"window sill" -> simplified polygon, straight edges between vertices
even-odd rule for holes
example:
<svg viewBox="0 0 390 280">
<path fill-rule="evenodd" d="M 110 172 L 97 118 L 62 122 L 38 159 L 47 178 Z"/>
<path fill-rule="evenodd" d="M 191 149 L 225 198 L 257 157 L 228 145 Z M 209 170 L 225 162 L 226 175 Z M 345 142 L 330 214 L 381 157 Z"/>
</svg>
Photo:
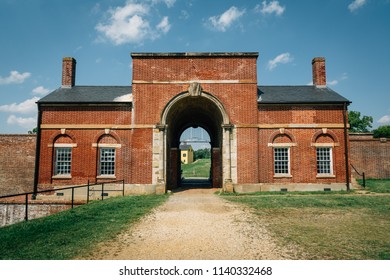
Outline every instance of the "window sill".
<svg viewBox="0 0 390 280">
<path fill-rule="evenodd" d="M 72 179 L 72 176 L 70 175 L 56 175 L 52 176 L 52 179 Z"/>
<path fill-rule="evenodd" d="M 274 174 L 274 176 L 272 177 L 277 178 L 292 178 L 292 175 L 288 174 Z"/>
<path fill-rule="evenodd" d="M 116 179 L 116 176 L 114 175 L 100 175 L 95 178 L 99 179 Z"/>
<path fill-rule="evenodd" d="M 336 178 L 336 176 L 332 174 L 317 174 L 316 178 Z"/>
</svg>

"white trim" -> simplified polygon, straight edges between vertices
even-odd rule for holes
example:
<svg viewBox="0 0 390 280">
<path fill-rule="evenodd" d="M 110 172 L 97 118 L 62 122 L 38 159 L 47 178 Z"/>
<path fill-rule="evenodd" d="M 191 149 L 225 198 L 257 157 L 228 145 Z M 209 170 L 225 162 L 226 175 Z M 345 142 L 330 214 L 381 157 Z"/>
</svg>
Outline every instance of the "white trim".
<svg viewBox="0 0 390 280">
<path fill-rule="evenodd" d="M 318 174 L 317 173 L 316 178 L 334 178 L 337 177 L 333 174 Z"/>
<path fill-rule="evenodd" d="M 107 143 L 109 144 L 101 143 L 92 143 L 92 147 L 97 148 L 121 148 L 121 144 L 113 144 Z"/>
<path fill-rule="evenodd" d="M 53 144 L 49 144 L 48 147 L 53 147 L 53 146 L 56 148 L 72 148 L 77 147 L 77 144 L 75 143 L 54 143 L 54 145 Z"/>
<path fill-rule="evenodd" d="M 297 143 L 268 143 L 268 147 L 284 147 L 288 148 L 292 147 L 297 146 Z"/>
<path fill-rule="evenodd" d="M 72 175 L 70 174 L 59 174 L 58 175 L 54 175 L 53 174 L 52 179 L 72 179 Z"/>
<path fill-rule="evenodd" d="M 328 145 L 326 146 L 320 146 L 316 147 L 316 163 L 317 179 L 318 177 L 327 178 L 332 178 L 332 176 L 335 176 L 333 166 L 334 165 L 333 158 L 333 147 Z M 318 169 L 317 148 L 329 148 L 330 167 L 330 173 L 318 173 Z"/>
<path fill-rule="evenodd" d="M 95 177 L 98 179 L 116 179 L 116 175 L 99 175 Z"/>
<path fill-rule="evenodd" d="M 336 146 L 339 146 L 339 143 L 311 143 L 311 146 L 318 147 L 328 147 L 332 148 Z"/>
<path fill-rule="evenodd" d="M 278 177 L 278 178 L 282 177 L 286 177 L 290 178 L 292 177 L 291 172 L 291 154 L 290 156 L 291 147 L 284 144 L 283 146 L 277 146 L 273 147 L 273 171 L 274 177 Z M 288 162 L 288 173 L 275 173 L 275 148 L 287 148 Z M 284 143 L 280 143 L 278 144 L 282 144 Z"/>
<path fill-rule="evenodd" d="M 77 144 L 75 143 L 69 143 L 71 144 L 63 143 L 54 143 L 54 147 L 57 148 L 76 148 L 77 146 Z"/>
<path fill-rule="evenodd" d="M 275 173 L 273 177 L 276 178 L 292 178 L 292 175 L 291 174 L 287 174 L 277 173 L 276 175 Z"/>
</svg>

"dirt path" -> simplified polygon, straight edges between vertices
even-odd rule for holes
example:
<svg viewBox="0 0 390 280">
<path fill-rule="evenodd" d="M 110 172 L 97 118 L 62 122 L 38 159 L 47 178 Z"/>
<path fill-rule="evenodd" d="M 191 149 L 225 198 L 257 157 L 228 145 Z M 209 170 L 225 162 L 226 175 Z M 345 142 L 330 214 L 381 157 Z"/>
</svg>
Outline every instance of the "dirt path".
<svg viewBox="0 0 390 280">
<path fill-rule="evenodd" d="M 112 241 L 101 244 L 99 248 L 90 258 L 95 259 L 143 259 L 147 260 L 156 259 L 166 260 L 173 259 L 179 260 L 214 259 L 222 260 L 237 259 L 289 259 L 288 252 L 278 247 L 258 218 L 244 207 L 233 204 L 214 194 L 212 189 L 194 189 L 172 194 L 167 202 L 142 219 L 135 225 L 131 227 Z"/>
</svg>

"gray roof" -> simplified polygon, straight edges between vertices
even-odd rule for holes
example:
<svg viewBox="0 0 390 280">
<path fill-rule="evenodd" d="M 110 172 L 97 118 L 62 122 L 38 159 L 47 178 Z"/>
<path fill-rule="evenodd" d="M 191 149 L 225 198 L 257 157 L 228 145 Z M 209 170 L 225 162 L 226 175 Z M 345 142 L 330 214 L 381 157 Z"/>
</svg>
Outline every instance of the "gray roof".
<svg viewBox="0 0 390 280">
<path fill-rule="evenodd" d="M 187 144 L 182 144 L 179 146 L 180 150 L 189 150 L 191 148 L 192 150 L 192 146 Z"/>
<path fill-rule="evenodd" d="M 71 88 L 59 88 L 38 101 L 39 104 L 87 104 L 132 103 L 132 86 L 75 86 Z M 326 87 L 322 88 L 314 86 L 258 86 L 258 104 L 318 104 L 341 103 L 349 103 L 351 102 L 334 91 Z"/>
<path fill-rule="evenodd" d="M 258 104 L 318 104 L 341 103 L 351 103 L 351 102 L 334 91 L 327 87 L 305 86 L 258 86 Z"/>
<path fill-rule="evenodd" d="M 49 103 L 58 103 L 62 104 L 65 103 L 69 104 L 82 103 L 102 104 L 111 103 L 132 103 L 132 96 L 129 95 L 132 93 L 132 86 L 75 86 L 71 88 L 59 88 L 49 94 L 38 101 L 38 103 L 42 104 Z"/>
</svg>

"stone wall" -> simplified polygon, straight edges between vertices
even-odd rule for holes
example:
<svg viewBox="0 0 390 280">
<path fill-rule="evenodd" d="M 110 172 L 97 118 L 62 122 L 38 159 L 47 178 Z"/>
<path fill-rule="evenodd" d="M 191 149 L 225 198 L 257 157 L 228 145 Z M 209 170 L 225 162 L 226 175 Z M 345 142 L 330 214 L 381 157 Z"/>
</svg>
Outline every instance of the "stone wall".
<svg viewBox="0 0 390 280">
<path fill-rule="evenodd" d="M 0 196 L 3 195 L 33 191 L 35 157 L 36 141 L 36 135 L 0 135 Z"/>
<path fill-rule="evenodd" d="M 390 139 L 388 138 L 375 139 L 372 134 L 368 133 L 363 134 L 353 133 L 350 136 L 350 153 L 351 163 L 360 173 L 365 172 L 366 178 L 390 178 Z M 356 178 L 361 179 L 352 168 L 352 175 Z"/>
<path fill-rule="evenodd" d="M 25 211 L 25 204 L 12 203 L 10 204 L 0 204 L 0 227 L 13 224 L 24 221 L 26 212 Z M 69 209 L 72 206 L 68 204 L 59 203 L 61 204 L 56 204 L 50 203 L 52 204 L 29 204 L 28 209 L 28 218 L 29 220 L 50 215 Z"/>
</svg>

